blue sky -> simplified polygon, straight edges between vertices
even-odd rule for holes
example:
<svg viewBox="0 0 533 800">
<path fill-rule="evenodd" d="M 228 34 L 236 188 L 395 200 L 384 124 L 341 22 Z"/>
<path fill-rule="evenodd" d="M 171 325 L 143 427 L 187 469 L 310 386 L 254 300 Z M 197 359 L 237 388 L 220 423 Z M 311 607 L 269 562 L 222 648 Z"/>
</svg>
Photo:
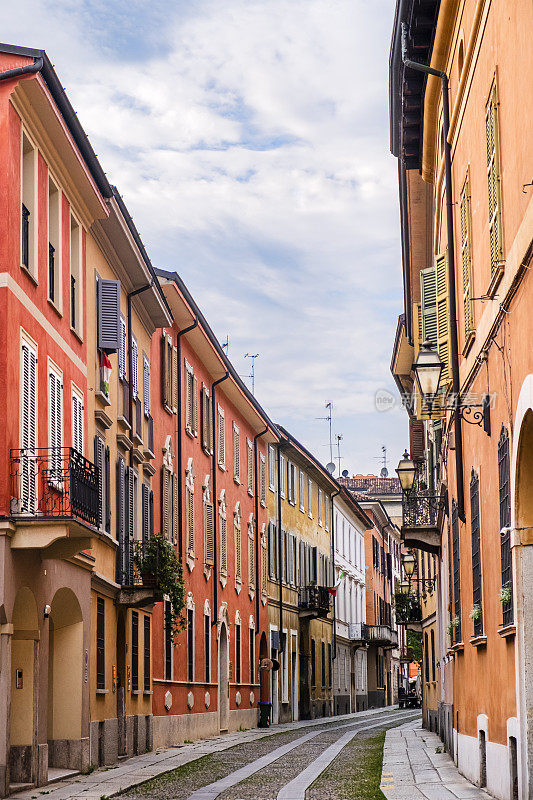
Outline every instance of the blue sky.
<svg viewBox="0 0 533 800">
<path fill-rule="evenodd" d="M 406 415 L 397 407 L 385 413 L 375 410 L 375 393 L 383 389 L 398 397 L 388 369 L 396 322 L 402 306 L 396 167 L 388 146 L 388 55 L 394 0 L 176 0 L 172 3 L 155 0 L 19 0 L 3 18 L 3 38 L 7 42 L 46 49 L 109 177 L 123 195 L 155 265 L 180 272 L 221 340 L 229 339 L 229 355 L 242 376 L 250 372 L 245 353 L 260 353 L 256 363 L 256 396 L 270 413 L 325 462 L 330 458 L 324 405 L 333 402 L 333 433 L 342 435 L 343 466 L 352 473 L 376 471 L 382 444 L 387 446 L 392 470 L 407 442 Z"/>
</svg>

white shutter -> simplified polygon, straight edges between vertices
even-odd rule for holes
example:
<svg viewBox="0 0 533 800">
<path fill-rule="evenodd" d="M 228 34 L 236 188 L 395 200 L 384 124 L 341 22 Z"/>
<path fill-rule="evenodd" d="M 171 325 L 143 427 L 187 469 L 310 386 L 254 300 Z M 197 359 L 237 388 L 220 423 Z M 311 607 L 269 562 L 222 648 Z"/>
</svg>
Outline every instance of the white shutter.
<svg viewBox="0 0 533 800">
<path fill-rule="evenodd" d="M 225 423 L 223 410 L 220 407 L 218 410 L 218 462 L 220 466 L 225 466 Z"/>
<path fill-rule="evenodd" d="M 193 375 L 192 388 L 192 402 L 193 418 L 192 416 L 193 427 L 192 425 L 194 435 L 197 436 L 198 432 L 198 407 L 197 400 L 198 394 L 197 379 Z"/>
<path fill-rule="evenodd" d="M 136 340 L 132 337 L 131 343 L 132 361 L 132 383 L 133 397 L 136 399 L 138 396 L 138 348 Z"/>
<path fill-rule="evenodd" d="M 37 416 L 36 415 L 36 373 L 37 355 L 35 350 L 25 343 L 22 346 L 22 375 L 21 379 L 22 389 L 21 407 L 22 419 L 21 429 L 22 433 L 21 447 L 25 450 L 21 457 L 21 484 L 20 489 L 21 511 L 29 513 L 35 513 L 36 507 L 36 470 L 35 457 Z"/>
<path fill-rule="evenodd" d="M 207 566 L 212 566 L 214 563 L 214 513 L 213 504 L 207 501 L 204 501 L 204 561 Z"/>
<path fill-rule="evenodd" d="M 95 436 L 95 464 L 98 470 L 98 485 L 100 509 L 100 527 L 104 527 L 106 518 L 104 504 L 105 506 L 105 446 L 103 441 L 99 436 Z M 126 515 L 126 523 L 129 524 L 128 518 Z"/>
<path fill-rule="evenodd" d="M 220 571 L 222 575 L 227 575 L 227 521 L 225 517 L 221 515 L 220 522 Z"/>
<path fill-rule="evenodd" d="M 144 354 L 143 359 L 143 398 L 144 412 L 145 416 L 149 416 L 150 412 L 150 364 L 148 359 Z"/>
<path fill-rule="evenodd" d="M 63 408 L 62 397 L 63 393 L 62 380 L 61 376 L 52 370 L 49 371 L 49 440 L 51 452 L 51 456 L 50 465 L 51 469 L 50 478 L 55 484 L 59 484 L 62 480 L 62 455 L 63 433 Z"/>
<path fill-rule="evenodd" d="M 247 444 L 247 471 L 248 491 L 251 495 L 253 492 L 253 447 L 252 443 L 248 439 Z"/>
<path fill-rule="evenodd" d="M 83 411 L 84 411 L 82 398 L 75 393 L 73 393 L 72 398 L 72 445 L 75 450 L 81 454 L 83 454 L 83 438 L 84 420 Z"/>
<path fill-rule="evenodd" d="M 240 436 L 238 427 L 234 423 L 233 428 L 233 450 L 234 472 L 234 479 L 240 482 Z"/>
<path fill-rule="evenodd" d="M 124 380 L 126 376 L 126 344 L 127 338 L 126 321 L 122 316 L 120 319 L 120 342 L 118 363 L 119 369 L 119 377 Z"/>
<path fill-rule="evenodd" d="M 150 534 L 149 505 L 149 497 L 150 491 L 148 486 L 143 483 L 142 486 L 142 537 L 143 541 L 148 541 Z"/>
</svg>

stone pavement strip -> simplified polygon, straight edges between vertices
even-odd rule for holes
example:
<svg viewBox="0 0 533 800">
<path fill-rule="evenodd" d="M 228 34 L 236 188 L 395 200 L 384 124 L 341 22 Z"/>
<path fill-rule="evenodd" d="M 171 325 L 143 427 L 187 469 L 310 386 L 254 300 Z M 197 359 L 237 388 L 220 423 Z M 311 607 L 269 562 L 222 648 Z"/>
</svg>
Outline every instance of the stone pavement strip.
<svg viewBox="0 0 533 800">
<path fill-rule="evenodd" d="M 88 775 L 82 775 L 42 787 L 32 788 L 10 795 L 18 800 L 45 800 L 100 800 L 103 796 L 112 797 L 158 776 L 166 773 L 211 753 L 223 751 L 240 744 L 287 731 L 331 724 L 337 721 L 377 717 L 397 709 L 397 705 L 389 707 L 339 716 L 277 725 L 267 729 L 255 728 L 200 741 L 187 745 L 174 747 L 147 753 L 127 759 L 115 767 L 100 768 Z"/>
<path fill-rule="evenodd" d="M 443 749 L 442 742 L 436 734 L 423 730 L 418 720 L 387 731 L 384 745 L 381 790 L 388 800 L 490 800 L 491 796 L 484 790 L 475 786 L 460 774 L 453 761 L 447 753 L 437 751 Z"/>
</svg>

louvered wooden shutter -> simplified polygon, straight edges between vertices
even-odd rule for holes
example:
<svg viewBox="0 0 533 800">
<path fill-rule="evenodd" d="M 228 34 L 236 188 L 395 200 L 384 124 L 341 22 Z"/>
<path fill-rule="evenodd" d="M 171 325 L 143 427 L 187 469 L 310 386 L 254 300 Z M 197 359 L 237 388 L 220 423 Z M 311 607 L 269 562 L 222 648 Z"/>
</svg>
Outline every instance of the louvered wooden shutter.
<svg viewBox="0 0 533 800">
<path fill-rule="evenodd" d="M 409 432 L 410 450 L 411 458 L 416 461 L 424 458 L 425 449 L 424 428 L 424 424 L 422 420 L 411 418 L 409 418 Z"/>
<path fill-rule="evenodd" d="M 187 540 L 187 552 L 192 555 L 194 552 L 194 494 L 188 486 L 186 488 L 186 518 Z"/>
<path fill-rule="evenodd" d="M 242 577 L 241 572 L 241 528 L 240 524 L 236 520 L 234 524 L 235 540 L 235 576 L 236 580 L 240 582 Z"/>
<path fill-rule="evenodd" d="M 224 416 L 220 409 L 218 411 L 218 462 L 220 466 L 225 466 L 225 423 Z"/>
<path fill-rule="evenodd" d="M 21 459 L 21 484 L 20 489 L 21 511 L 29 513 L 35 513 L 37 496 L 36 491 L 36 472 L 35 457 L 37 416 L 36 415 L 36 372 L 37 356 L 35 350 L 24 343 L 22 347 L 22 409 L 22 437 L 21 446 L 24 450 Z"/>
<path fill-rule="evenodd" d="M 117 464 L 117 535 L 118 542 L 117 561 L 117 583 L 124 584 L 126 574 L 125 553 L 125 463 L 123 458 L 119 457 Z"/>
<path fill-rule="evenodd" d="M 171 403 L 173 412 L 176 413 L 177 411 L 178 397 L 178 370 L 179 368 L 176 348 L 172 346 L 171 366 L 172 370 L 171 379 Z"/>
<path fill-rule="evenodd" d="M 165 465 L 162 470 L 162 527 L 164 536 L 168 540 L 172 539 L 171 501 L 171 474 L 169 469 Z"/>
<path fill-rule="evenodd" d="M 150 364 L 148 358 L 145 356 L 143 356 L 143 399 L 144 413 L 147 417 L 150 413 Z"/>
<path fill-rule="evenodd" d="M 420 274 L 421 292 L 421 321 L 422 327 L 421 340 L 420 344 L 428 340 L 435 348 L 437 345 L 437 309 L 436 286 L 436 271 L 434 267 L 421 270 Z"/>
<path fill-rule="evenodd" d="M 118 359 L 119 377 L 124 380 L 126 376 L 126 350 L 127 336 L 126 321 L 120 316 L 120 333 L 119 352 Z"/>
<path fill-rule="evenodd" d="M 49 409 L 50 421 L 49 425 L 51 456 L 51 471 L 50 478 L 54 483 L 59 484 L 62 480 L 62 434 L 63 430 L 62 409 L 62 385 L 61 378 L 54 372 L 50 370 L 49 377 Z"/>
<path fill-rule="evenodd" d="M 98 347 L 109 352 L 116 352 L 120 346 L 120 281 L 110 280 L 98 279 L 97 288 L 98 332 Z"/>
<path fill-rule="evenodd" d="M 266 503 L 266 465 L 264 456 L 261 456 L 260 463 L 260 474 L 261 492 L 260 499 L 263 504 Z"/>
<path fill-rule="evenodd" d="M 436 266 L 437 334 L 437 349 L 443 364 L 441 376 L 441 384 L 444 388 L 451 379 L 450 360 L 449 296 L 448 283 L 448 260 L 447 251 L 437 257 Z"/>
<path fill-rule="evenodd" d="M 306 572 L 305 567 L 305 550 L 304 543 L 301 539 L 299 542 L 299 586 L 306 586 L 305 575 Z"/>
<path fill-rule="evenodd" d="M 133 397 L 136 399 L 138 396 L 138 346 L 136 340 L 132 336 L 131 343 L 132 371 L 132 387 Z"/>
<path fill-rule="evenodd" d="M 268 571 L 268 566 L 267 549 L 266 544 L 262 541 L 261 548 L 261 560 L 262 558 L 261 567 L 261 579 L 262 577 L 261 591 L 266 594 L 267 589 Z"/>
<path fill-rule="evenodd" d="M 176 474 L 172 474 L 172 540 L 174 544 L 178 543 L 179 530 L 181 522 L 178 517 L 178 504 L 177 500 L 178 494 L 178 477 Z"/>
<path fill-rule="evenodd" d="M 192 405 L 193 401 L 192 394 L 192 375 L 188 368 L 186 368 L 185 373 L 185 424 L 187 431 L 192 432 L 193 428 L 192 418 L 193 416 Z"/>
<path fill-rule="evenodd" d="M 201 390 L 201 420 L 202 442 L 202 447 L 205 451 L 209 452 L 209 433 L 208 428 L 209 424 L 208 401 L 206 386 L 202 385 Z"/>
<path fill-rule="evenodd" d="M 126 466 L 125 477 L 126 490 L 125 495 L 125 511 L 126 533 L 125 538 L 126 564 L 127 582 L 131 585 L 133 582 L 133 551 L 134 529 L 135 512 L 134 499 L 134 473 L 132 468 Z"/>
<path fill-rule="evenodd" d="M 150 491 L 148 486 L 143 483 L 142 486 L 142 537 L 143 541 L 147 541 L 150 536 L 150 505 L 149 501 Z"/>
<path fill-rule="evenodd" d="M 166 335 L 163 333 L 161 341 L 161 380 L 162 402 L 167 408 L 171 408 L 171 349 L 169 349 L 168 339 Z"/>
<path fill-rule="evenodd" d="M 238 429 L 234 425 L 233 430 L 233 450 L 234 472 L 234 477 L 236 480 L 240 480 L 240 437 Z"/>
<path fill-rule="evenodd" d="M 213 566 L 214 562 L 214 513 L 213 504 L 205 500 L 204 505 L 204 561 L 207 566 Z"/>
<path fill-rule="evenodd" d="M 501 197 L 500 159 L 498 108 L 498 100 L 496 83 L 494 83 L 486 112 L 487 177 L 488 181 L 489 219 L 490 256 L 491 266 L 491 276 L 495 275 L 501 264 L 503 257 L 502 238 Z"/>
<path fill-rule="evenodd" d="M 269 562 L 269 575 L 273 580 L 276 576 L 276 572 L 275 565 L 276 561 L 275 556 L 275 541 L 274 526 L 272 522 L 269 522 L 268 529 L 268 540 Z"/>
<path fill-rule="evenodd" d="M 110 466 L 110 448 L 106 444 L 104 455 L 104 478 L 105 510 L 105 529 L 109 534 L 111 531 L 111 489 Z"/>
<path fill-rule="evenodd" d="M 253 588 L 255 585 L 255 546 L 253 534 L 248 536 L 248 578 L 249 586 Z"/>
<path fill-rule="evenodd" d="M 84 418 L 84 409 L 82 399 L 75 394 L 72 394 L 72 440 L 74 449 L 79 453 L 83 455 L 84 450 L 83 446 Z"/>
<path fill-rule="evenodd" d="M 227 575 L 227 521 L 225 517 L 221 515 L 220 522 L 220 571 L 222 575 Z"/>
<path fill-rule="evenodd" d="M 248 491 L 251 495 L 253 492 L 253 447 L 252 443 L 248 441 L 247 444 L 247 475 Z"/>
<path fill-rule="evenodd" d="M 99 511 L 99 526 L 104 524 L 105 518 L 105 466 L 104 462 L 105 458 L 104 448 L 104 444 L 101 438 L 97 434 L 94 439 L 95 464 L 98 471 L 98 489 Z"/>
<path fill-rule="evenodd" d="M 465 180 L 460 200 L 461 247 L 463 287 L 464 326 L 465 338 L 473 328 L 472 279 L 471 232 L 471 221 L 470 198 L 469 181 L 468 176 Z"/>
<path fill-rule="evenodd" d="M 154 535 L 154 494 L 151 489 L 149 492 L 149 528 L 150 536 Z"/>
<path fill-rule="evenodd" d="M 197 379 L 193 375 L 192 384 L 192 431 L 195 436 L 199 435 L 198 434 L 198 402 L 197 404 L 198 392 Z"/>
</svg>

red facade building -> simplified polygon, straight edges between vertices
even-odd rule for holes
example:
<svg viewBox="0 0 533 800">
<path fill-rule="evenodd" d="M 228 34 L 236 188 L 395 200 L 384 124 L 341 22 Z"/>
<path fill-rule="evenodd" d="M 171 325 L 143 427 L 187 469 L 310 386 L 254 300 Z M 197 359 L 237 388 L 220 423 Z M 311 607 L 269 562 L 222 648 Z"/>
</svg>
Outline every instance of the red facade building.
<svg viewBox="0 0 533 800">
<path fill-rule="evenodd" d="M 154 747 L 258 724 L 260 653 L 266 656 L 267 603 L 266 568 L 266 448 L 275 438 L 274 427 L 239 378 L 189 292 L 176 274 L 159 271 L 159 278 L 174 318 L 174 326 L 153 337 L 151 358 L 153 391 L 161 395 L 153 402 L 155 467 L 161 478 L 154 476 L 154 528 L 173 541 L 184 568 L 186 628 L 173 639 L 167 622 L 168 602 L 157 605 L 154 613 L 153 658 Z"/>
</svg>

